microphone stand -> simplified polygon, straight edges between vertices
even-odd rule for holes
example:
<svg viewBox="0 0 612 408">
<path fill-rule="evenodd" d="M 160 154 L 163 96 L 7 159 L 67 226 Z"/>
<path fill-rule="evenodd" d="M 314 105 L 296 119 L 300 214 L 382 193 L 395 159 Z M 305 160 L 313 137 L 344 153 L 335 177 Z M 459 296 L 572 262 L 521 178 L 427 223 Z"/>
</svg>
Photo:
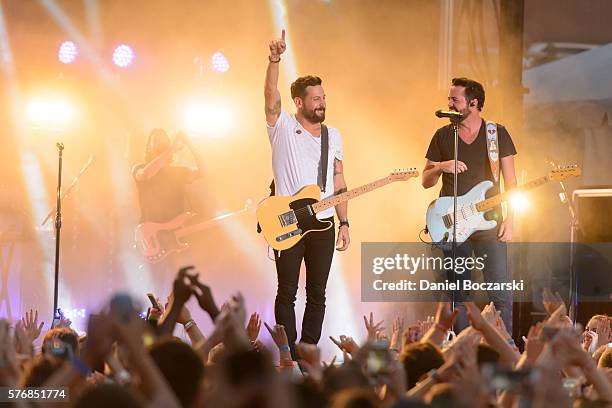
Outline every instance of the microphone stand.
<svg viewBox="0 0 612 408">
<path fill-rule="evenodd" d="M 64 147 L 63 143 L 59 142 L 56 145 L 58 149 L 58 177 L 56 199 L 56 204 L 55 227 L 56 230 L 55 253 L 54 296 L 53 317 L 55 317 L 55 312 L 58 307 L 58 294 L 59 272 L 60 239 L 62 219 L 61 210 L 61 200 L 62 196 L 61 192 L 62 170 L 62 155 Z"/>
<path fill-rule="evenodd" d="M 454 162 L 453 185 L 453 228 L 452 245 L 453 279 L 452 277 L 453 287 L 456 285 L 456 251 L 457 243 L 456 238 L 457 216 L 457 203 L 458 191 L 457 187 L 458 165 L 458 124 L 460 119 L 451 119 L 451 122 L 453 130 L 454 144 Z M 451 291 L 451 308 L 454 312 L 456 308 L 456 301 L 455 296 L 458 291 L 456 288 L 455 290 Z"/>
<path fill-rule="evenodd" d="M 90 155 L 88 160 L 78 173 L 73 179 L 71 183 L 61 196 L 61 200 L 65 199 L 69 195 L 80 179 L 82 175 L 86 172 L 93 163 L 94 159 L 94 155 Z M 51 209 L 43 220 L 40 225 L 44 226 L 47 221 L 52 217 L 54 209 Z"/>
</svg>

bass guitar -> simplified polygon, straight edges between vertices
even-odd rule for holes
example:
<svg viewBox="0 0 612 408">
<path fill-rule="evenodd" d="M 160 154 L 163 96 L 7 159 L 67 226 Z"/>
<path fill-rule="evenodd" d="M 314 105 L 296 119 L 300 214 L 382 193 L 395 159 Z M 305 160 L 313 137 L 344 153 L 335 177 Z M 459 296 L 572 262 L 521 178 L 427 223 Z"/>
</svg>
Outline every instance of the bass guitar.
<svg viewBox="0 0 612 408">
<path fill-rule="evenodd" d="M 208 229 L 217 225 L 220 221 L 237 215 L 247 211 L 251 205 L 250 198 L 240 210 L 224 214 L 196 224 L 188 225 L 188 221 L 192 219 L 196 214 L 189 212 L 180 214 L 170 221 L 164 223 L 148 222 L 142 223 L 137 226 L 135 230 L 135 242 L 136 246 L 144 258 L 150 263 L 156 263 L 161 261 L 174 252 L 179 252 L 184 250 L 190 245 L 183 240 L 188 235 Z"/>
</svg>

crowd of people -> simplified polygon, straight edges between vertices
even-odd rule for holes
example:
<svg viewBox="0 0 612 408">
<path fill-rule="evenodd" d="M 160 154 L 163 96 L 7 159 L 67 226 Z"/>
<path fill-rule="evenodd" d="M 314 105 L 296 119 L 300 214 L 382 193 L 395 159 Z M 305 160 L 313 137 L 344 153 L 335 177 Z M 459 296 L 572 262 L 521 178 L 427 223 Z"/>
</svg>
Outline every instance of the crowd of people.
<svg viewBox="0 0 612 408">
<path fill-rule="evenodd" d="M 258 313 L 247 314 L 243 294 L 237 293 L 219 307 L 213 298 L 212 291 L 190 267 L 178 271 L 167 304 L 150 308 L 147 318 L 142 320 L 129 296 L 117 294 L 100 313 L 89 315 L 87 334 L 79 336 L 70 326 L 70 320 L 62 319 L 44 333 L 36 311 L 31 311 L 13 325 L 5 320 L 0 320 L 0 386 L 15 390 L 30 387 L 66 388 L 69 401 L 44 403 L 80 407 L 360 407 L 599 407 L 612 406 L 612 353 L 611 316 L 594 315 L 583 330 L 573 326 L 561 298 L 547 296 L 544 301 L 549 317 L 529 328 L 524 350 L 519 350 L 492 302 L 480 310 L 474 303 L 464 302 L 471 325 L 456 336 L 448 335 L 458 314 L 449 303 L 439 302 L 434 318 L 407 325 L 399 315 L 388 330 L 370 314 L 364 317 L 366 340 L 359 345 L 349 333 L 331 339 L 338 347 L 338 359 L 322 362 L 318 345 L 301 343 L 296 346 L 299 359 L 292 358 L 284 326 L 264 324 L 276 347 L 267 347 L 258 339 L 262 323 Z M 213 332 L 203 334 L 185 304 L 192 296 L 214 322 Z M 184 341 L 172 335 L 177 324 L 182 325 L 189 339 Z M 13 406 L 29 406 L 42 403 L 20 399 L 12 401 Z"/>
</svg>

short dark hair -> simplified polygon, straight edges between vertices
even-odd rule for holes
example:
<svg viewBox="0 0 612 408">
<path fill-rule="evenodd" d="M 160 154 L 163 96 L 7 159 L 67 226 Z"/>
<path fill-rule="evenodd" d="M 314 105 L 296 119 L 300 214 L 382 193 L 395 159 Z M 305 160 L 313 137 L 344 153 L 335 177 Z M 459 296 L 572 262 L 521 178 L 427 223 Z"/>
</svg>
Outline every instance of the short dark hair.
<svg viewBox="0 0 612 408">
<path fill-rule="evenodd" d="M 403 364 L 406 372 L 407 386 L 408 389 L 413 388 L 420 379 L 420 378 L 431 370 L 436 369 L 444 364 L 444 358 L 438 347 L 437 347 L 431 343 L 414 343 L 405 347 L 402 351 L 400 356 L 400 360 Z"/>
<path fill-rule="evenodd" d="M 173 338 L 167 338 L 157 342 L 150 348 L 149 353 L 156 364 L 181 403 L 183 407 L 191 406 L 195 400 L 200 382 L 204 375 L 205 368 L 200 358 L 191 346 Z"/>
<path fill-rule="evenodd" d="M 462 77 L 457 78 L 452 78 L 452 86 L 460 86 L 465 88 L 465 95 L 468 103 L 474 99 L 478 100 L 477 108 L 481 111 L 484 106 L 485 98 L 485 92 L 484 88 L 482 84 L 474 80 L 468 78 Z"/>
<path fill-rule="evenodd" d="M 293 100 L 297 97 L 304 99 L 307 93 L 305 89 L 309 86 L 316 86 L 322 84 L 322 80 L 320 77 L 308 75 L 309 76 L 298 77 L 291 85 L 291 96 Z"/>
</svg>

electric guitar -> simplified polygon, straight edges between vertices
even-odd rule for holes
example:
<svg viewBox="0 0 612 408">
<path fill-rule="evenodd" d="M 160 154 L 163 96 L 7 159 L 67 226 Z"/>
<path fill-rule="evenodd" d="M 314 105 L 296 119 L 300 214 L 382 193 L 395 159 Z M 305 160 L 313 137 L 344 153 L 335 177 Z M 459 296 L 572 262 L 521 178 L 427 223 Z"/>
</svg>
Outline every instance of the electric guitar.
<svg viewBox="0 0 612 408">
<path fill-rule="evenodd" d="M 550 181 L 561 181 L 569 177 L 581 175 L 581 170 L 577 165 L 561 167 L 551 171 L 545 176 L 538 178 L 512 190 L 485 199 L 485 193 L 493 186 L 493 182 L 488 180 L 475 185 L 467 194 L 457 197 L 457 221 L 456 242 L 461 243 L 467 240 L 475 231 L 493 229 L 497 224 L 496 220 L 485 220 L 485 212 L 492 209 L 508 199 L 512 194 L 518 191 L 525 191 L 542 185 Z M 452 243 L 453 239 L 453 196 L 444 196 L 435 200 L 429 205 L 426 215 L 426 224 L 433 243 L 442 245 Z"/>
<path fill-rule="evenodd" d="M 346 192 L 320 200 L 320 189 L 318 185 L 307 185 L 292 196 L 271 196 L 263 200 L 259 205 L 256 211 L 256 215 L 264 237 L 270 246 L 276 250 L 285 250 L 294 246 L 308 233 L 314 231 L 323 231 L 332 227 L 332 221 L 321 221 L 316 218 L 317 213 L 396 181 L 403 181 L 419 176 L 419 172 L 414 168 L 392 172 L 389 176 L 350 190 Z"/>
<path fill-rule="evenodd" d="M 174 252 L 179 252 L 184 250 L 190 245 L 182 239 L 193 233 L 202 231 L 217 225 L 220 221 L 248 211 L 252 203 L 250 199 L 245 202 L 244 207 L 240 210 L 224 214 L 191 226 L 186 223 L 193 218 L 196 214 L 189 212 L 180 214 L 170 221 L 163 223 L 147 222 L 139 224 L 135 230 L 135 245 L 146 260 L 150 263 L 158 263 Z"/>
</svg>

